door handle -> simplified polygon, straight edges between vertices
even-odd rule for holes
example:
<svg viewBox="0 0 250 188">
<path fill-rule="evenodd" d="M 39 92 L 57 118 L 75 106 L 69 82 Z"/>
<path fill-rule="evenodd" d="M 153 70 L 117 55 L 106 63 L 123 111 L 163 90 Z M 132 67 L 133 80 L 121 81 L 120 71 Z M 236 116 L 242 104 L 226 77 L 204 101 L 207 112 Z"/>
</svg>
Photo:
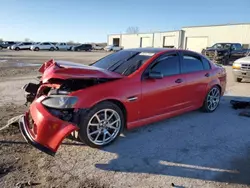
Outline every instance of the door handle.
<svg viewBox="0 0 250 188">
<path fill-rule="evenodd" d="M 175 83 L 182 83 L 184 81 L 182 79 L 179 79 L 175 80 Z"/>
<path fill-rule="evenodd" d="M 208 73 L 206 73 L 205 76 L 208 77 L 211 75 Z"/>
</svg>

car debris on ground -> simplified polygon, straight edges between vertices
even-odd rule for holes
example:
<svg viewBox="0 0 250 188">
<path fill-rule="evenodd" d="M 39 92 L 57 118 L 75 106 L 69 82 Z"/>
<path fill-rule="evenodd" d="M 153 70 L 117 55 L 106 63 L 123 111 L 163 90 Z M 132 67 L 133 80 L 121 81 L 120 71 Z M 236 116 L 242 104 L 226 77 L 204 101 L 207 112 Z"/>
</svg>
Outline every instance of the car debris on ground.
<svg viewBox="0 0 250 188">
<path fill-rule="evenodd" d="M 250 101 L 245 101 L 235 100 L 231 100 L 230 103 L 231 104 L 233 109 L 237 110 L 238 109 L 245 109 L 245 110 L 240 112 L 239 115 L 240 116 L 250 117 Z"/>
<path fill-rule="evenodd" d="M 6 125 L 0 128 L 0 132 L 1 131 L 9 127 L 9 126 L 19 122 L 19 119 L 24 115 L 19 115 L 14 117 L 10 119 L 9 119 Z"/>
</svg>

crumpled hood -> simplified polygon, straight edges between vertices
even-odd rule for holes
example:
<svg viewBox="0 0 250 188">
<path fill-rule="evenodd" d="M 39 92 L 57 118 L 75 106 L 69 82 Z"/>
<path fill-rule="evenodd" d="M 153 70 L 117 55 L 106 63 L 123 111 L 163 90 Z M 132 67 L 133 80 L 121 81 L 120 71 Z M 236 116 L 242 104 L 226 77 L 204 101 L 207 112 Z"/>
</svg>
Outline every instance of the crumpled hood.
<svg viewBox="0 0 250 188">
<path fill-rule="evenodd" d="M 41 80 L 44 83 L 48 82 L 48 80 L 53 79 L 75 79 L 102 78 L 109 78 L 113 79 L 120 78 L 124 77 L 124 76 L 114 72 L 109 71 L 105 69 L 97 68 L 99 67 L 90 66 L 72 62 L 66 61 L 56 61 L 52 59 L 43 64 L 39 69 L 39 73 L 40 72 L 43 74 Z"/>
</svg>

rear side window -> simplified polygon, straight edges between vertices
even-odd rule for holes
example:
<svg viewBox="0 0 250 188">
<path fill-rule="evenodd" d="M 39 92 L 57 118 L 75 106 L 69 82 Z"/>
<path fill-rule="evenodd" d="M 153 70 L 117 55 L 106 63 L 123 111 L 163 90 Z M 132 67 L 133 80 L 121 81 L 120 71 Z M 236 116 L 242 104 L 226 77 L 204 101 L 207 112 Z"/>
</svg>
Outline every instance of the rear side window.
<svg viewBox="0 0 250 188">
<path fill-rule="evenodd" d="M 195 56 L 187 54 L 184 54 L 183 57 L 183 62 L 182 66 L 183 64 L 182 71 L 184 73 L 188 73 L 200 71 L 204 70 L 203 65 L 203 63 L 200 57 Z"/>
<path fill-rule="evenodd" d="M 165 55 L 162 57 L 160 57 L 157 63 L 151 67 L 151 71 L 157 72 L 161 72 L 164 76 L 170 76 L 180 74 L 179 56 L 176 54 L 168 54 L 170 55 Z"/>
<path fill-rule="evenodd" d="M 211 68 L 210 62 L 205 58 L 202 58 L 204 70 L 210 70 Z"/>
</svg>

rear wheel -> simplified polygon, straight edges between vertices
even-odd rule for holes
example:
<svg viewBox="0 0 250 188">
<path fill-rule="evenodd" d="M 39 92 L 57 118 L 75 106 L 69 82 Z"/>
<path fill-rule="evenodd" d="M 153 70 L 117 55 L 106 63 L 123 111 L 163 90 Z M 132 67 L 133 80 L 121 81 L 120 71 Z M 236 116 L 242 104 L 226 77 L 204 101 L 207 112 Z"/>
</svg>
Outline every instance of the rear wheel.
<svg viewBox="0 0 250 188">
<path fill-rule="evenodd" d="M 216 110 L 219 105 L 221 96 L 221 92 L 219 87 L 217 86 L 213 86 L 209 91 L 207 94 L 203 104 L 202 109 L 205 112 L 212 112 Z"/>
<path fill-rule="evenodd" d="M 37 51 L 41 50 L 37 47 L 33 50 Z"/>
<path fill-rule="evenodd" d="M 0 50 L 4 49 L 2 48 L 4 47 L 0 46 Z"/>
<path fill-rule="evenodd" d="M 54 51 L 55 50 L 52 46 L 50 49 L 50 51 Z"/>
<path fill-rule="evenodd" d="M 237 82 L 241 82 L 242 80 L 242 78 L 235 77 L 234 80 Z"/>
<path fill-rule="evenodd" d="M 79 134 L 80 139 L 86 144 L 91 147 L 98 148 L 100 148 L 110 144 L 118 138 L 125 124 L 124 117 L 122 110 L 115 104 L 111 102 L 103 102 L 99 104 L 98 104 L 91 109 L 88 113 L 87 115 L 82 115 L 81 120 Z"/>
</svg>

